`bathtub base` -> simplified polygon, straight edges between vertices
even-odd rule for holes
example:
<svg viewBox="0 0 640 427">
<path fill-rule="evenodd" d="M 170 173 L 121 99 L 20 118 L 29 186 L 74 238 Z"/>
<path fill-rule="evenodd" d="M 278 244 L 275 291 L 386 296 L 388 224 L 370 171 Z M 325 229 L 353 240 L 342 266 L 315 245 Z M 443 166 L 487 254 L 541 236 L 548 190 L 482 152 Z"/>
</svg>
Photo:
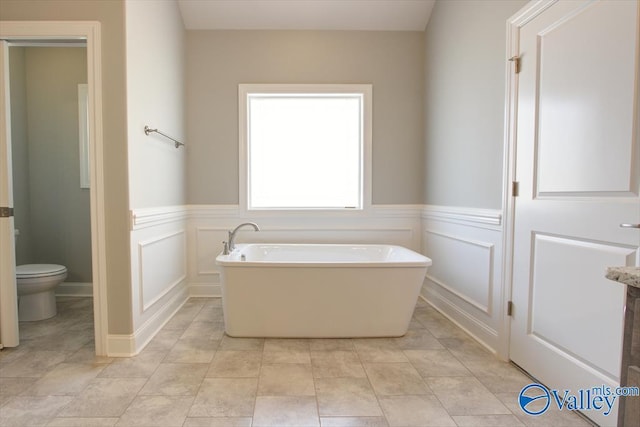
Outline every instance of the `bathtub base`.
<svg viewBox="0 0 640 427">
<path fill-rule="evenodd" d="M 221 270 L 224 319 L 226 334 L 233 337 L 326 338 L 383 337 L 397 337 L 406 334 L 426 272 L 427 267 L 388 267 L 358 268 L 346 267 L 334 268 L 312 267 L 258 267 L 250 268 L 223 266 Z"/>
</svg>

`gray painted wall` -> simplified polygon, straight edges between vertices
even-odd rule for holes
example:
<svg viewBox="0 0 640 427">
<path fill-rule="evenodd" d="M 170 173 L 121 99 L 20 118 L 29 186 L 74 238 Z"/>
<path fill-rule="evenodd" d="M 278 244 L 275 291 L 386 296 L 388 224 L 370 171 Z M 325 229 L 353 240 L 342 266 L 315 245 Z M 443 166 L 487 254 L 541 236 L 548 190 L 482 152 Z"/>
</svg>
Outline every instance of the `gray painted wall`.
<svg viewBox="0 0 640 427">
<path fill-rule="evenodd" d="M 155 128 L 185 143 L 185 85 L 185 49 L 184 44 L 185 32 L 177 3 L 161 0 L 131 1 L 126 3 L 127 109 L 129 182 L 129 205 L 131 209 L 185 204 L 186 196 L 185 182 L 186 152 L 190 147 L 176 149 L 172 142 L 156 134 L 146 136 L 143 131 L 145 125 Z"/>
<path fill-rule="evenodd" d="M 86 48 L 50 47 L 28 47 L 23 48 L 11 48 L 10 64 L 16 59 L 16 65 L 11 67 L 16 73 L 11 75 L 12 87 L 17 93 L 11 98 L 15 103 L 16 121 L 12 123 L 12 139 L 14 175 L 14 193 L 19 204 L 16 209 L 16 223 L 22 234 L 16 242 L 18 263 L 52 263 L 65 265 L 68 270 L 67 282 L 92 282 L 89 190 L 80 188 L 78 106 L 78 84 L 87 82 Z M 17 73 L 23 63 L 23 75 Z M 20 94 L 25 95 L 23 100 L 18 99 Z"/>
<path fill-rule="evenodd" d="M 0 19 L 19 21 L 96 21 L 100 23 L 102 96 L 102 112 L 105 196 L 106 282 L 108 305 L 108 333 L 129 335 L 133 332 L 130 243 L 130 191 L 132 207 L 148 207 L 185 203 L 183 154 L 177 154 L 174 148 L 157 143 L 144 135 L 138 121 L 163 129 L 163 124 L 171 122 L 167 132 L 175 132 L 178 137 L 182 137 L 184 105 L 180 103 L 183 95 L 182 87 L 168 93 L 161 92 L 165 85 L 174 85 L 176 80 L 185 81 L 182 75 L 183 30 L 175 2 L 136 2 L 128 6 L 153 8 L 153 20 L 137 13 L 126 16 L 132 26 L 138 24 L 152 30 L 148 36 L 153 40 L 146 39 L 135 47 L 135 51 L 142 49 L 147 56 L 175 62 L 168 68 L 158 72 L 156 62 L 138 58 L 145 65 L 139 66 L 128 75 L 136 79 L 143 75 L 153 76 L 154 95 L 143 94 L 144 98 L 127 97 L 127 39 L 124 0 L 1 0 L 0 5 Z M 165 165 L 151 165 L 148 158 L 136 151 L 133 161 L 129 161 L 128 123 L 131 119 L 136 132 L 134 144 L 145 144 L 153 150 L 163 150 L 162 159 L 169 159 L 173 182 L 177 183 L 168 194 L 163 192 L 165 187 L 152 180 L 160 175 L 167 180 Z M 165 52 L 161 51 L 163 37 L 174 37 L 173 44 Z M 139 114 L 151 103 L 155 103 L 151 118 Z M 131 181 L 129 171 L 149 173 L 149 177 L 138 175 Z M 134 114 L 129 118 L 128 107 L 134 108 Z M 163 80 L 158 82 L 157 73 Z M 160 16 L 162 21 L 153 21 Z M 169 59 L 163 56 L 170 53 Z"/>
<path fill-rule="evenodd" d="M 12 151 L 13 193 L 15 214 L 14 219 L 14 226 L 20 233 L 16 241 L 16 261 L 18 265 L 30 262 L 31 256 L 31 228 L 29 224 L 30 215 L 29 190 L 29 165 L 27 135 L 25 52 L 24 48 L 12 47 L 9 51 L 10 97 L 11 115 Z"/>
<path fill-rule="evenodd" d="M 502 194 L 506 34 L 506 20 L 526 4 L 525 0 L 473 1 L 436 1 L 425 35 L 425 115 L 424 200 L 425 204 L 498 209 L 502 207 Z"/>
<path fill-rule="evenodd" d="M 373 162 L 372 203 L 377 204 L 420 204 L 423 197 L 423 81 L 424 40 L 422 32 L 310 31 L 187 31 L 187 131 L 189 146 L 187 150 L 187 204 L 238 204 L 238 83 L 373 83 Z"/>
<path fill-rule="evenodd" d="M 73 20 L 97 21 L 101 23 L 103 98 L 103 131 L 105 190 L 106 258 L 108 306 L 108 331 L 112 334 L 132 334 L 129 225 L 128 194 L 126 113 L 125 42 L 125 21 L 123 0 L 33 0 L 29 1 L 17 0 L 1 0 L 0 5 L 0 16 L 2 20 L 59 21 Z"/>
</svg>

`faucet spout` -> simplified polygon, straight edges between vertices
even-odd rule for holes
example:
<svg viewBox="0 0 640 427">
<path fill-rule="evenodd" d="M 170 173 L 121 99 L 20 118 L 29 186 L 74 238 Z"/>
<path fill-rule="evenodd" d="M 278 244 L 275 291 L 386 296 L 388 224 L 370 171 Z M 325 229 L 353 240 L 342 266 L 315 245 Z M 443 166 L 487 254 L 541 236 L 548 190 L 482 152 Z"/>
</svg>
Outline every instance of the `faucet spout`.
<svg viewBox="0 0 640 427">
<path fill-rule="evenodd" d="M 228 249 L 231 253 L 235 248 L 235 237 L 237 232 L 243 227 L 248 226 L 252 227 L 256 231 L 260 231 L 260 230 L 259 226 L 255 223 L 251 222 L 246 222 L 248 223 L 243 223 L 237 226 L 233 231 L 229 231 L 228 234 Z"/>
</svg>

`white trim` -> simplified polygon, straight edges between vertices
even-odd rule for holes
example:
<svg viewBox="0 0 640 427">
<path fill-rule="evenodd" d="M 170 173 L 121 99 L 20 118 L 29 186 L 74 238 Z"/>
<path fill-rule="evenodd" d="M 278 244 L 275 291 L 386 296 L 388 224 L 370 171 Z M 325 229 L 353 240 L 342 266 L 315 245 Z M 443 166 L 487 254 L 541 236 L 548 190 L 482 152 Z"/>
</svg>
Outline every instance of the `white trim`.
<svg viewBox="0 0 640 427">
<path fill-rule="evenodd" d="M 107 339 L 107 346 L 108 350 L 105 355 L 111 357 L 130 357 L 136 355 L 135 346 L 135 334 L 108 334 Z"/>
<path fill-rule="evenodd" d="M 131 230 L 133 231 L 148 227 L 153 227 L 158 225 L 177 221 L 183 219 L 185 219 L 188 213 L 188 206 L 184 205 L 178 205 L 176 206 L 171 206 L 135 209 L 130 211 Z"/>
<path fill-rule="evenodd" d="M 503 245 L 502 274 L 502 294 L 500 300 L 502 304 L 502 329 L 498 334 L 498 355 L 505 360 L 509 360 L 510 332 L 511 317 L 507 315 L 506 307 L 512 296 L 513 256 L 513 249 L 515 214 L 515 198 L 511 195 L 512 182 L 517 179 L 516 170 L 516 126 L 519 76 L 514 72 L 512 63 L 507 59 L 519 55 L 519 38 L 520 28 L 557 2 L 559 0 L 537 0 L 529 3 L 506 21 L 505 92 L 504 142 L 503 173 L 503 233 L 502 237 Z"/>
<path fill-rule="evenodd" d="M 187 288 L 184 287 L 178 292 L 139 328 L 135 332 L 135 354 L 139 353 L 162 328 L 167 323 L 168 323 L 181 307 L 185 304 L 189 297 Z"/>
<path fill-rule="evenodd" d="M 502 210 L 461 207 L 450 206 L 424 205 L 422 212 L 422 219 L 433 219 L 467 225 L 474 226 L 488 226 L 500 227 L 502 224 Z"/>
<path fill-rule="evenodd" d="M 131 357 L 141 352 L 144 348 L 153 338 L 187 301 L 189 296 L 186 288 L 173 297 L 139 328 L 132 334 L 122 334 L 124 335 L 112 334 L 108 334 L 108 351 L 107 355 L 111 357 Z"/>
<path fill-rule="evenodd" d="M 88 107 L 88 87 L 87 83 L 77 84 L 78 88 L 78 114 L 79 136 L 79 159 L 80 181 L 80 188 L 85 189 L 90 189 L 89 164 L 89 138 Z"/>
<path fill-rule="evenodd" d="M 372 84 L 238 84 L 239 145 L 239 204 L 241 217 L 278 217 L 282 216 L 311 217 L 318 215 L 345 216 L 360 216 L 367 213 L 371 209 L 372 191 L 372 154 L 373 88 Z M 362 175 L 361 206 L 357 209 L 249 209 L 248 204 L 247 129 L 247 96 L 251 93 L 361 93 L 363 97 L 363 147 L 361 171 Z"/>
<path fill-rule="evenodd" d="M 201 237 L 203 232 L 216 232 L 225 233 L 229 230 L 225 227 L 213 226 L 195 226 L 195 246 L 200 248 L 201 244 Z M 197 266 L 195 272 L 197 276 L 209 276 L 214 275 L 219 276 L 220 272 L 216 269 L 210 269 L 204 270 L 198 267 Z M 219 280 L 216 281 L 219 283 Z"/>
<path fill-rule="evenodd" d="M 531 1 L 527 4 L 514 15 L 508 19 L 507 23 L 508 29 L 512 26 L 515 28 L 520 28 L 528 23 L 560 0 L 534 0 L 536 1 Z M 519 54 L 516 50 L 515 55 Z M 514 55 L 506 57 L 509 58 Z M 511 50 L 507 51 L 511 53 Z"/>
<path fill-rule="evenodd" d="M 499 337 L 497 332 L 468 314 L 437 294 L 433 293 L 428 293 L 430 299 L 421 294 L 420 297 L 426 302 L 458 327 L 477 341 L 490 352 L 498 357 L 500 357 L 496 350 L 486 343 L 494 341 Z M 454 312 L 457 316 L 451 316 L 449 312 Z M 480 333 L 472 333 L 471 330 L 476 331 Z M 471 327 L 465 326 L 465 323 L 471 326 Z M 447 308 L 442 308 L 443 304 Z"/>
<path fill-rule="evenodd" d="M 106 241 L 104 174 L 103 143 L 102 100 L 101 25 L 96 21 L 2 21 L 0 27 L 0 37 L 9 41 L 13 39 L 28 40 L 86 40 L 87 52 L 87 77 L 89 104 L 90 176 L 91 187 L 90 192 L 90 201 L 92 244 L 92 263 L 93 279 L 95 348 L 97 355 L 103 355 L 107 353 L 108 329 Z"/>
<path fill-rule="evenodd" d="M 19 323 L 17 307 L 17 296 L 15 268 L 16 264 L 15 247 L 15 224 L 13 216 L 0 219 L 0 250 L 2 254 L 0 258 L 0 348 L 18 346 L 20 341 L 19 332 Z M 0 133 L 0 175 L 0 205 L 9 207 L 13 207 L 13 198 L 11 146 L 10 93 L 9 70 L 9 50 L 7 42 L 0 39 L 0 128 L 4 129 Z"/>
<path fill-rule="evenodd" d="M 487 302 L 486 305 L 476 300 L 456 289 L 450 284 L 446 283 L 442 280 L 435 277 L 427 271 L 426 278 L 480 311 L 490 317 L 492 316 L 493 308 L 493 297 L 494 285 L 493 287 L 494 275 L 493 266 L 495 246 L 494 244 L 473 239 L 466 238 L 453 234 L 424 229 L 423 234 L 429 234 L 458 242 L 463 244 L 470 245 L 486 250 L 489 258 L 487 263 L 488 271 L 488 275 L 486 278 L 486 298 Z"/>
</svg>

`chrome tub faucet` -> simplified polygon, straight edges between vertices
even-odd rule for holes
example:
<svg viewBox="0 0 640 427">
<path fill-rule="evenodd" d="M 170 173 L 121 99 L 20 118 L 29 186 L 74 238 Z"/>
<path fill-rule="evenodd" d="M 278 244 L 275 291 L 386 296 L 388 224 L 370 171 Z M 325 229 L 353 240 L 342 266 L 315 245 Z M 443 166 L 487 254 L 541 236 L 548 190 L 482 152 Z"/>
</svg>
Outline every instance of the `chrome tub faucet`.
<svg viewBox="0 0 640 427">
<path fill-rule="evenodd" d="M 222 242 L 225 244 L 223 254 L 227 254 L 231 252 L 235 249 L 235 241 L 236 233 L 243 227 L 248 226 L 252 227 L 256 231 L 260 231 L 259 227 L 256 223 L 250 222 L 246 222 L 248 223 L 243 223 L 239 225 L 232 231 L 228 231 L 228 242 Z"/>
</svg>

